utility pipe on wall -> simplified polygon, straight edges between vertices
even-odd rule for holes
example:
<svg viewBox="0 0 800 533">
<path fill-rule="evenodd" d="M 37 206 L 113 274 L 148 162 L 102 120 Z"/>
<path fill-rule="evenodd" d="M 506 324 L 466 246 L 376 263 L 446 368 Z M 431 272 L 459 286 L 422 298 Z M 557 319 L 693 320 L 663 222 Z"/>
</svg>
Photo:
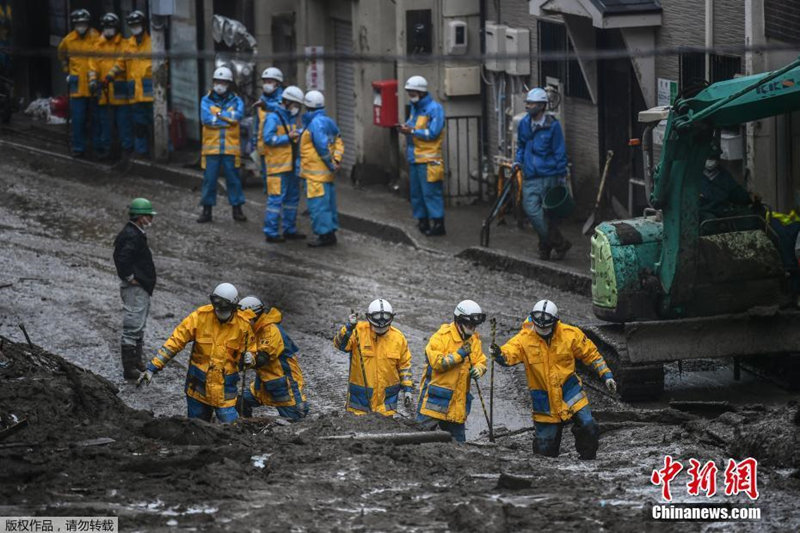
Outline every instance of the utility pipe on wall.
<svg viewBox="0 0 800 533">
<path fill-rule="evenodd" d="M 712 82 L 711 75 L 711 54 L 707 51 L 714 46 L 714 0 L 705 0 L 705 46 L 706 50 L 705 59 L 705 79 L 710 82 Z"/>
</svg>

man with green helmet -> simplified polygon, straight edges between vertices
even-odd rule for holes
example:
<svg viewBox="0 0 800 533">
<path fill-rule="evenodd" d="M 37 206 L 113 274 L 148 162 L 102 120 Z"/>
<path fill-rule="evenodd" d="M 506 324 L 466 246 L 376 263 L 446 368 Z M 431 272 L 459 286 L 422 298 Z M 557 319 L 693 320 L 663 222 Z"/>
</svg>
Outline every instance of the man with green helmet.
<svg viewBox="0 0 800 533">
<path fill-rule="evenodd" d="M 156 283 L 156 274 L 151 252 L 147 243 L 146 229 L 152 225 L 155 212 L 150 201 L 144 198 L 135 198 L 129 205 L 129 221 L 115 239 L 114 260 L 118 275 L 121 281 L 120 290 L 124 308 L 121 353 L 124 378 L 128 380 L 137 379 L 145 369 L 145 363 L 142 355 L 144 331 L 149 310 L 151 296 Z"/>
</svg>

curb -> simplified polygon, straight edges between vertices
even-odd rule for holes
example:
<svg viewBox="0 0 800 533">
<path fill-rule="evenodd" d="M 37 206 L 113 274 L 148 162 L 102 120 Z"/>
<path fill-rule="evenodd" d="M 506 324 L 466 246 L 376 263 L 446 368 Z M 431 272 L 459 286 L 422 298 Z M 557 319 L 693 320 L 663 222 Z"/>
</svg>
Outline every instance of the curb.
<svg viewBox="0 0 800 533">
<path fill-rule="evenodd" d="M 373 220 L 350 214 L 340 211 L 338 212 L 340 226 L 345 229 L 358 233 L 365 234 L 388 242 L 407 245 L 417 249 L 422 249 L 419 245 L 403 228 L 382 222 L 378 222 Z"/>
<path fill-rule="evenodd" d="M 554 265 L 543 264 L 518 258 L 501 251 L 476 246 L 465 249 L 458 253 L 456 257 L 477 263 L 487 267 L 528 277 L 556 288 L 574 293 L 583 296 L 591 297 L 591 276 Z"/>
</svg>

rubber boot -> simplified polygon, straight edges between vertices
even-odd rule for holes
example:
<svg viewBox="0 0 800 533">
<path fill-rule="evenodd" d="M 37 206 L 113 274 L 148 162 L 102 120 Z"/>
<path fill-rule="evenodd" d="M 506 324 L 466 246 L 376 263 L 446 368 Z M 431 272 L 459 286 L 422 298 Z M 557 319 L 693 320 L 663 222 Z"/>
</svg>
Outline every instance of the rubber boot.
<svg viewBox="0 0 800 533">
<path fill-rule="evenodd" d="M 202 213 L 197 219 L 197 223 L 207 223 L 212 221 L 212 206 L 208 206 L 204 205 Z"/>
<path fill-rule="evenodd" d="M 426 218 L 420 218 L 422 219 L 418 219 L 418 228 L 421 233 L 427 235 L 431 228 L 430 229 L 430 224 L 428 219 Z"/>
<path fill-rule="evenodd" d="M 136 346 L 132 345 L 121 345 L 121 356 L 123 368 L 123 377 L 127 380 L 134 380 L 139 378 L 140 372 L 136 369 L 137 355 Z"/>
<path fill-rule="evenodd" d="M 232 206 L 232 216 L 234 220 L 239 222 L 243 222 L 247 221 L 247 219 L 242 210 L 242 205 Z"/>
<path fill-rule="evenodd" d="M 444 236 L 446 233 L 444 222 L 444 218 L 435 218 L 431 220 L 433 223 L 430 229 L 426 234 L 428 236 Z"/>
<path fill-rule="evenodd" d="M 303 240 L 307 238 L 308 237 L 304 234 L 299 232 L 289 233 L 284 232 L 282 237 L 286 240 Z"/>
<path fill-rule="evenodd" d="M 314 248 L 320 247 L 331 246 L 336 244 L 336 238 L 332 231 L 331 233 L 324 234 L 318 235 L 316 239 L 312 241 L 307 243 L 307 246 Z"/>
<path fill-rule="evenodd" d="M 143 355 L 143 340 L 141 339 L 137 341 L 136 348 L 137 359 L 136 362 L 136 369 L 143 373 L 146 369 L 146 364 Z"/>
<path fill-rule="evenodd" d="M 593 418 L 587 425 L 580 424 L 579 420 L 575 419 L 573 426 L 571 430 L 575 438 L 575 446 L 581 460 L 592 460 L 596 458 L 596 454 L 599 446 L 599 429 Z"/>
</svg>

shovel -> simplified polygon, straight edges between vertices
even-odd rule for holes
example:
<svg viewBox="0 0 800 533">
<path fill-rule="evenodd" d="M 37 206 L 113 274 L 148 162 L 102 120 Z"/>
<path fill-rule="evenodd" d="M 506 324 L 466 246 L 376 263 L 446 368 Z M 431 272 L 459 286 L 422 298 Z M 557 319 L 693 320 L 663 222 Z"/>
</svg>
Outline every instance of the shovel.
<svg viewBox="0 0 800 533">
<path fill-rule="evenodd" d="M 605 164 L 594 207 L 591 214 L 584 224 L 582 230 L 584 235 L 589 236 L 592 232 L 597 223 L 596 221 L 601 201 L 605 188 L 606 179 L 614 153 L 612 150 L 608 150 Z"/>
</svg>

